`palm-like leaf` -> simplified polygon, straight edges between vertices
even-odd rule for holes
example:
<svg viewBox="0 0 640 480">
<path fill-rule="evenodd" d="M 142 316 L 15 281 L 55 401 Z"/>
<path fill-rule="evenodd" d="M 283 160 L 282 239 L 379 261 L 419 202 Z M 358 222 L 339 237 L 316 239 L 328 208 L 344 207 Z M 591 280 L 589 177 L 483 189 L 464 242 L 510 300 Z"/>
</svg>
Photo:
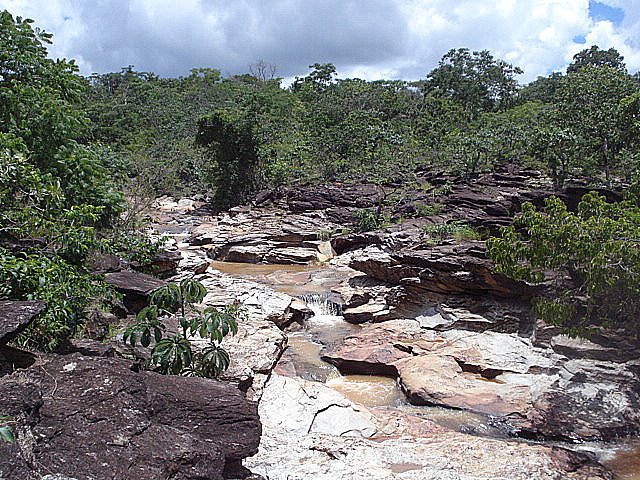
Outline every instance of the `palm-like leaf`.
<svg viewBox="0 0 640 480">
<path fill-rule="evenodd" d="M 190 342 L 180 335 L 175 335 L 164 339 L 157 343 L 152 352 L 151 359 L 151 363 L 157 366 L 158 370 L 163 373 L 174 374 L 180 374 L 186 368 L 192 365 L 192 351 Z"/>
</svg>

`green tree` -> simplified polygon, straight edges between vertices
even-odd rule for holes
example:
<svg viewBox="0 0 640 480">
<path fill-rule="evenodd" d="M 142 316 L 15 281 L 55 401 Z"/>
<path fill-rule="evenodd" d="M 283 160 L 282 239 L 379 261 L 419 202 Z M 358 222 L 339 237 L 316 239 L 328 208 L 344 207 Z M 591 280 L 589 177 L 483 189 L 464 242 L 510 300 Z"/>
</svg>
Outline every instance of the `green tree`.
<svg viewBox="0 0 640 480">
<path fill-rule="evenodd" d="M 504 228 L 500 237 L 488 240 L 488 251 L 498 270 L 512 277 L 536 283 L 546 280 L 555 282 L 546 295 L 534 301 L 534 308 L 538 316 L 548 322 L 562 326 L 571 334 L 585 335 L 594 327 L 622 328 L 636 336 L 640 335 L 640 247 L 640 188 L 637 184 L 628 189 L 626 199 L 618 203 L 607 203 L 604 197 L 592 192 L 584 196 L 576 211 L 572 212 L 556 197 L 547 198 L 545 209 L 539 211 L 527 202 L 511 227 Z"/>
<path fill-rule="evenodd" d="M 567 68 L 567 74 L 577 72 L 581 69 L 588 66 L 593 67 L 597 67 L 606 66 L 626 74 L 626 67 L 624 61 L 624 57 L 620 55 L 616 49 L 612 48 L 605 50 L 601 50 L 598 46 L 594 45 L 589 48 L 581 51 L 574 55 L 573 60 Z"/>
<path fill-rule="evenodd" d="M 511 105 L 518 89 L 516 75 L 523 73 L 521 69 L 502 60 L 496 60 L 488 50 L 470 52 L 467 48 L 450 49 L 442 58 L 437 68 L 430 72 L 426 80 L 422 84 L 423 94 L 438 97 L 450 98 L 461 104 L 472 122 L 483 112 L 494 111 L 507 108 Z"/>
<path fill-rule="evenodd" d="M 638 92 L 638 88 L 627 74 L 608 66 L 586 66 L 564 77 L 561 83 L 555 105 L 557 121 L 573 132 L 580 141 L 575 147 L 584 157 L 584 172 L 603 172 L 607 183 L 611 180 L 612 170 L 617 167 L 616 161 L 619 153 L 629 142 L 633 141 L 635 130 L 634 124 L 637 117 L 636 105 L 624 100 Z"/>
</svg>

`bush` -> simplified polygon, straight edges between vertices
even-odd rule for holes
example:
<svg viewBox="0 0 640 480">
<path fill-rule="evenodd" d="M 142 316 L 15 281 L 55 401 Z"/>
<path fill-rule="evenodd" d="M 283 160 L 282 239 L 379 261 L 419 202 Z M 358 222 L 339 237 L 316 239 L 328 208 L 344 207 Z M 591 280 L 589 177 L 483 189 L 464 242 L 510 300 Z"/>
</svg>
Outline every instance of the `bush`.
<svg viewBox="0 0 640 480">
<path fill-rule="evenodd" d="M 439 242 L 448 238 L 453 238 L 456 242 L 460 242 L 468 240 L 480 240 L 482 235 L 473 227 L 464 222 L 458 221 L 454 221 L 449 223 L 431 224 L 425 225 L 423 228 L 423 233 L 430 241 Z"/>
<path fill-rule="evenodd" d="M 370 209 L 359 209 L 355 214 L 357 223 L 356 227 L 356 231 L 361 232 L 365 232 L 375 230 L 390 225 L 392 221 L 390 215 L 378 213 L 376 210 Z"/>
<path fill-rule="evenodd" d="M 179 284 L 173 283 L 158 289 L 151 294 L 149 306 L 140 311 L 134 324 L 127 328 L 124 334 L 124 341 L 134 346 L 139 339 L 141 346 L 147 347 L 154 342 L 149 364 L 155 370 L 164 374 L 199 376 L 217 378 L 228 368 L 230 361 L 229 355 L 220 345 L 224 337 L 230 333 L 236 335 L 238 322 L 245 314 L 244 309 L 236 304 L 226 306 L 222 308 L 209 307 L 200 311 L 194 306 L 203 300 L 206 294 L 206 287 L 194 279 L 184 279 Z M 166 327 L 164 320 L 177 311 L 181 333 L 163 338 Z M 196 334 L 210 342 L 201 352 L 194 352 L 188 337 Z"/>
<path fill-rule="evenodd" d="M 524 204 L 520 215 L 515 218 L 514 226 L 503 228 L 501 237 L 488 239 L 488 251 L 498 270 L 512 277 L 536 283 L 552 278 L 556 281 L 550 293 L 534 301 L 534 309 L 538 316 L 547 322 L 563 326 L 570 335 L 587 335 L 592 327 L 600 326 L 624 329 L 637 337 L 640 332 L 640 203 L 640 187 L 636 185 L 629 189 L 625 200 L 619 203 L 607 203 L 605 198 L 593 192 L 584 195 L 575 212 L 570 212 L 564 203 L 556 197 L 547 198 L 545 208 L 539 212 L 531 203 Z"/>
<path fill-rule="evenodd" d="M 50 257 L 38 254 L 14 254 L 0 246 L 0 298 L 9 298 L 31 300 L 41 300 L 47 302 L 47 308 L 22 334 L 18 339 L 18 343 L 26 347 L 53 350 L 61 340 L 74 334 L 85 315 L 88 308 L 92 303 L 103 303 L 116 296 L 113 290 L 98 279 L 81 271 L 57 256 Z"/>
</svg>

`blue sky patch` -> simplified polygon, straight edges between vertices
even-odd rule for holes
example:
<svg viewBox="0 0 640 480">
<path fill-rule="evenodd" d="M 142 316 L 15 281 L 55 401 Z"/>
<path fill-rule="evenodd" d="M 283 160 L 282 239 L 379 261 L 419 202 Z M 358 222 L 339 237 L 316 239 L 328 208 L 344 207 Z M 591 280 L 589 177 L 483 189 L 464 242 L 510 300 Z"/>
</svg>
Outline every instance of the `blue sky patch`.
<svg viewBox="0 0 640 480">
<path fill-rule="evenodd" d="M 612 7 L 596 1 L 590 0 L 589 3 L 589 16 L 595 21 L 599 21 L 606 20 L 611 21 L 614 25 L 619 26 L 624 18 L 624 11 L 619 8 Z"/>
</svg>

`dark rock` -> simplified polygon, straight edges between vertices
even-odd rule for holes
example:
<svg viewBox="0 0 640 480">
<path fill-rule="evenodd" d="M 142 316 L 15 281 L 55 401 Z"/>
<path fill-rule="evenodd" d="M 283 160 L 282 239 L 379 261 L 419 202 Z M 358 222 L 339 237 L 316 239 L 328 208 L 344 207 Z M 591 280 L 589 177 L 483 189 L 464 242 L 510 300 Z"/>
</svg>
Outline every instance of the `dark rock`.
<svg viewBox="0 0 640 480">
<path fill-rule="evenodd" d="M 206 379 L 158 375 L 150 372 L 136 373 L 129 369 L 129 363 L 124 360 L 76 356 L 52 357 L 38 369 L 27 370 L 19 379 L 11 376 L 0 379 L 0 395 L 3 411 L 14 419 L 12 427 L 19 440 L 12 444 L 0 443 L 0 477 L 19 480 L 37 478 L 45 474 L 59 474 L 76 478 L 163 479 L 203 479 L 222 480 L 226 465 L 237 467 L 241 459 L 256 453 L 261 431 L 256 406 L 245 399 L 240 391 L 229 385 Z"/>
<path fill-rule="evenodd" d="M 117 356 L 116 344 L 104 343 L 89 339 L 67 339 L 58 346 L 55 353 L 63 355 L 69 355 L 75 353 L 85 356 L 96 357 L 103 357 L 108 358 Z"/>
<path fill-rule="evenodd" d="M 383 252 L 371 250 L 365 255 L 354 257 L 350 266 L 378 280 L 394 285 L 406 285 L 410 288 L 425 291 L 453 295 L 491 295 L 503 298 L 530 298 L 537 290 L 524 282 L 513 280 L 502 274 L 493 271 L 491 262 L 486 257 L 484 242 L 465 242 L 460 244 L 442 245 L 427 249 L 404 249 L 396 253 L 387 254 Z"/>
<path fill-rule="evenodd" d="M 43 312 L 46 307 L 45 302 L 39 301 L 15 301 L 7 300 L 5 301 L 0 301 L 0 345 L 5 345 L 17 337 L 39 314 Z"/>
<path fill-rule="evenodd" d="M 166 282 L 155 277 L 142 273 L 131 271 L 123 271 L 119 272 L 109 273 L 105 275 L 106 282 L 114 286 L 116 290 L 124 295 L 124 304 L 127 309 L 132 312 L 136 312 L 143 308 L 148 302 L 148 297 L 151 292 L 167 284 Z"/>
<path fill-rule="evenodd" d="M 140 264 L 134 264 L 133 267 L 136 270 L 144 273 L 156 275 L 162 278 L 166 278 L 177 273 L 177 269 L 182 258 L 181 252 L 177 251 L 160 251 L 153 256 L 148 263 Z"/>
<path fill-rule="evenodd" d="M 99 254 L 98 253 L 90 255 L 87 261 L 87 265 L 91 272 L 95 274 L 102 274 L 120 271 L 128 266 L 127 262 L 119 256 L 111 254 Z"/>
<path fill-rule="evenodd" d="M 89 316 L 84 324 L 85 328 L 85 333 L 88 338 L 95 340 L 104 340 L 108 334 L 111 325 L 118 322 L 117 316 L 111 313 L 98 310 L 94 310 Z"/>
<path fill-rule="evenodd" d="M 22 369 L 27 368 L 34 364 L 36 360 L 35 354 L 16 348 L 7 346 L 0 346 L 0 376 L 8 375 L 17 369 Z"/>
</svg>

